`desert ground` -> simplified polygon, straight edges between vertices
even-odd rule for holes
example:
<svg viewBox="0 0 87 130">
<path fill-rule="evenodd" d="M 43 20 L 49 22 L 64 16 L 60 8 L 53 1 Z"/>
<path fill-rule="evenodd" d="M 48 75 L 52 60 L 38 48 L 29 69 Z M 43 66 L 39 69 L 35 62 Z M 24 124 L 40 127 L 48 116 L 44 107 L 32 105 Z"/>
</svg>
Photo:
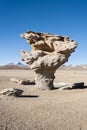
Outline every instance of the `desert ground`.
<svg viewBox="0 0 87 130">
<path fill-rule="evenodd" d="M 0 90 L 1 90 L 5 88 L 14 88 L 23 89 L 23 93 L 21 97 L 7 96 L 0 96 L 0 130 L 87 130 L 87 89 L 81 89 L 65 90 L 61 90 L 61 91 L 57 89 L 51 90 L 42 90 L 38 89 L 33 85 L 23 85 L 16 83 L 10 81 L 9 79 L 15 77 L 21 79 L 25 79 L 34 80 L 35 76 L 35 73 L 31 70 L 0 70 Z M 56 77 L 54 82 L 56 83 L 60 82 L 71 83 L 84 82 L 86 87 L 87 83 L 87 72 L 85 69 L 84 71 L 80 70 L 76 71 L 77 70 L 57 70 L 55 75 Z"/>
</svg>

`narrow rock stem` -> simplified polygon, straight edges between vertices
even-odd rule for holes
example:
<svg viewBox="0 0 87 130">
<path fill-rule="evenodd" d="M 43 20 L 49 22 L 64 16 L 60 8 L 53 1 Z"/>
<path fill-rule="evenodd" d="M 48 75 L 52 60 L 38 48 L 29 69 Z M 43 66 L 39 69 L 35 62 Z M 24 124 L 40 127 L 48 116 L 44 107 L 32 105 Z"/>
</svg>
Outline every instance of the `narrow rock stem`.
<svg viewBox="0 0 87 130">
<path fill-rule="evenodd" d="M 45 70 L 41 72 L 37 72 L 36 75 L 35 82 L 37 87 L 42 89 L 46 89 L 53 90 L 54 88 L 53 83 L 55 76 L 54 77 L 54 72 L 53 71 Z"/>
</svg>

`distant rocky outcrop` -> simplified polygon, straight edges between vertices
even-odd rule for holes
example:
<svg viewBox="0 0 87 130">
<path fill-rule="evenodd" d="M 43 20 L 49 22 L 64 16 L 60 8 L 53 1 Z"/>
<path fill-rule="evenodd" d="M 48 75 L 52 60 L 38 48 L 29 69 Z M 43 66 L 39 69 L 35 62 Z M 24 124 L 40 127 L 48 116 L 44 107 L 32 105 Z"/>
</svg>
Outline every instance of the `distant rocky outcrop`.
<svg viewBox="0 0 87 130">
<path fill-rule="evenodd" d="M 75 40 L 70 40 L 68 36 L 53 35 L 49 33 L 39 33 L 30 31 L 23 34 L 21 34 L 21 37 L 26 39 L 29 44 L 31 45 L 32 49 L 32 51 L 31 52 L 23 51 L 21 52 L 22 58 L 22 60 L 26 62 L 30 67 L 32 69 L 36 72 L 36 76 L 35 80 L 37 87 L 40 87 L 44 89 L 54 89 L 53 82 L 55 77 L 54 74 L 57 68 L 58 68 L 63 64 L 68 61 L 68 59 L 72 52 L 74 52 L 76 47 L 77 47 L 77 42 L 73 41 Z"/>
</svg>

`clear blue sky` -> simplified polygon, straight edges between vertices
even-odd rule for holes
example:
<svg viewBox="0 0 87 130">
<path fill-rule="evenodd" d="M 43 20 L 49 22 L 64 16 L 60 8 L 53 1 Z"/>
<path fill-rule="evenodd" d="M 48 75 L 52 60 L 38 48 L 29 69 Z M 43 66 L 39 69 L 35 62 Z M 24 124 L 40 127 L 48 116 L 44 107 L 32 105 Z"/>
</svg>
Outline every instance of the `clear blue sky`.
<svg viewBox="0 0 87 130">
<path fill-rule="evenodd" d="M 2 65 L 6 64 L 10 62 L 14 62 L 21 61 L 20 49 L 21 50 L 30 50 L 30 46 L 26 43 L 26 41 L 20 37 L 20 34 L 25 32 L 29 30 L 41 32 L 45 32 L 62 35 L 68 36 L 72 39 L 73 39 L 79 43 L 78 48 L 77 48 L 75 53 L 72 53 L 71 57 L 69 59 L 68 64 L 74 64 L 72 65 L 81 64 L 87 64 L 87 0 L 0 0 L 0 65 Z"/>
</svg>

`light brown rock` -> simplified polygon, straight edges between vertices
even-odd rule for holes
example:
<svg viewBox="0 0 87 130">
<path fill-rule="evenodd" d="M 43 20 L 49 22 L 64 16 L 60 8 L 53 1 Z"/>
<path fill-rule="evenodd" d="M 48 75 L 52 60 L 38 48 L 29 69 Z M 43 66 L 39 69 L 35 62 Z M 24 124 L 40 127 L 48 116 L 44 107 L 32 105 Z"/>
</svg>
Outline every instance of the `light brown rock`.
<svg viewBox="0 0 87 130">
<path fill-rule="evenodd" d="M 69 37 L 65 36 L 54 35 L 47 33 L 38 33 L 30 31 L 23 34 L 21 34 L 21 37 L 25 38 L 30 45 L 31 45 L 32 49 L 32 51 L 30 52 L 23 51 L 21 52 L 22 58 L 22 60 L 26 62 L 32 70 L 33 69 L 36 73 L 36 79 L 35 77 L 37 87 L 40 87 L 44 89 L 52 89 L 54 88 L 53 83 L 54 78 L 55 78 L 54 74 L 57 68 L 58 68 L 63 64 L 68 61 L 68 59 L 71 53 L 74 52 L 74 51 L 77 46 L 77 42 L 74 41 L 69 39 Z"/>
</svg>

